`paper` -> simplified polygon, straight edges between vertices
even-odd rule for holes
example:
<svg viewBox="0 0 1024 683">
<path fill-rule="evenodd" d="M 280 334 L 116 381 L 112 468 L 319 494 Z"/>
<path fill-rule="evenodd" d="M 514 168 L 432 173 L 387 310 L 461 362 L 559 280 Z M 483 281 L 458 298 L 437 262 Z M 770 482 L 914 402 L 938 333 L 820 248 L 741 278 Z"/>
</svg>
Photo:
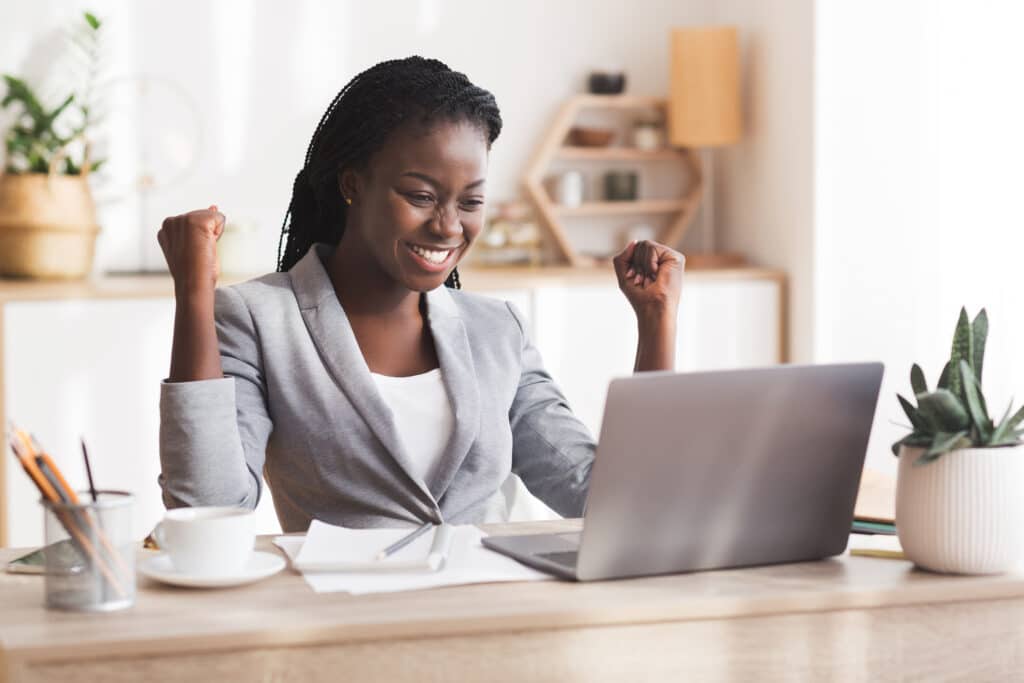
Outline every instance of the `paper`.
<svg viewBox="0 0 1024 683">
<path fill-rule="evenodd" d="M 852 555 L 879 557 L 893 559 L 905 559 L 897 536 L 877 534 L 873 535 L 859 534 L 851 534 L 848 546 L 848 552 Z"/>
<path fill-rule="evenodd" d="M 436 571 L 447 553 L 450 542 L 444 543 L 445 535 L 450 539 L 454 530 L 451 526 L 437 527 L 421 535 L 386 558 L 378 559 L 380 551 L 405 538 L 409 533 L 409 529 L 351 529 L 313 521 L 307 536 L 307 542 L 293 561 L 297 568 L 304 573 L 331 571 L 358 572 L 402 571 Z M 435 557 L 434 543 L 441 543 Z"/>
<path fill-rule="evenodd" d="M 448 558 L 440 571 L 339 572 L 302 574 L 315 593 L 344 592 L 360 594 L 414 590 L 445 586 L 478 583 L 548 580 L 552 577 L 485 548 L 481 543 L 484 533 L 472 525 L 454 526 Z M 355 530 L 330 525 L 314 520 L 306 536 L 280 536 L 273 541 L 292 559 L 338 560 L 348 558 L 371 557 L 409 530 Z M 424 556 L 431 545 L 431 534 L 426 534 L 396 554 L 396 559 L 407 551 L 414 556 Z"/>
</svg>

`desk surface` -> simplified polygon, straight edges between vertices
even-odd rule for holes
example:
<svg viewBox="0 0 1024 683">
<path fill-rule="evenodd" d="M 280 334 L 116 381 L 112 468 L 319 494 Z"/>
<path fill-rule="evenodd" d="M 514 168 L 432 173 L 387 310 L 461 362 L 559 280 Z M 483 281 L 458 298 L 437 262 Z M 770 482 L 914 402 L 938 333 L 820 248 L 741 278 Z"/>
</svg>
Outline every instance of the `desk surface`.
<svg viewBox="0 0 1024 683">
<path fill-rule="evenodd" d="M 357 596 L 315 593 L 290 569 L 264 582 L 234 589 L 212 590 L 176 589 L 140 579 L 136 607 L 120 613 L 92 615 L 43 610 L 41 577 L 0 575 L 0 664 L 20 661 L 136 655 L 150 656 L 185 651 L 192 653 L 252 646 L 271 647 L 442 636 L 687 621 L 985 600 L 1024 596 L 1024 575 L 953 577 L 914 570 L 908 561 L 842 556 L 828 561 L 583 584 L 556 581 L 513 584 L 476 585 L 403 593 Z M 492 534 L 577 529 L 578 520 L 486 526 Z M 0 549 L 0 562 L 17 553 Z M 269 538 L 260 538 L 259 545 L 270 548 Z"/>
</svg>

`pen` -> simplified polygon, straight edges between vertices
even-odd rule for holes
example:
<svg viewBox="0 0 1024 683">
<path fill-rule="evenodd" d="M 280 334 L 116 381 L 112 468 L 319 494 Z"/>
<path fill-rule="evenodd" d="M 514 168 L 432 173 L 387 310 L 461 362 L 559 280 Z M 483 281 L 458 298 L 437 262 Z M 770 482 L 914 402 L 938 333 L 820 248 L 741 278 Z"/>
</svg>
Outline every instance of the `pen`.
<svg viewBox="0 0 1024 683">
<path fill-rule="evenodd" d="M 428 564 L 433 571 L 438 571 L 443 567 L 447 558 L 452 538 L 452 527 L 448 524 L 442 524 L 437 526 L 427 560 Z"/>
<path fill-rule="evenodd" d="M 434 526 L 432 522 L 427 522 L 415 530 L 384 549 L 376 556 L 376 560 L 381 561 L 407 545 L 425 533 L 429 529 Z"/>
</svg>

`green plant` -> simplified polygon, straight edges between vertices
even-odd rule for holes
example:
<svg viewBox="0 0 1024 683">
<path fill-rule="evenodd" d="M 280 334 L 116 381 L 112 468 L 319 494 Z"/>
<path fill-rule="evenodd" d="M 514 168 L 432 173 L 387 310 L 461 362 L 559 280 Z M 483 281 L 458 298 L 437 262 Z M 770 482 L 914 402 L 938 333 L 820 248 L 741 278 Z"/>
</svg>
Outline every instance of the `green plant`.
<svg viewBox="0 0 1024 683">
<path fill-rule="evenodd" d="M 0 102 L 0 107 L 6 109 L 12 105 L 20 105 L 21 111 L 5 135 L 6 157 L 5 172 L 14 174 L 60 172 L 71 175 L 98 170 L 104 160 L 90 159 L 90 144 L 86 136 L 95 119 L 91 100 L 99 61 L 99 35 L 101 23 L 92 13 L 84 12 L 85 25 L 72 38 L 71 44 L 77 51 L 86 71 L 81 91 L 67 95 L 55 108 L 47 109 L 26 81 L 10 75 L 2 75 L 7 87 L 6 95 Z M 77 120 L 70 124 L 66 123 L 68 114 L 77 113 Z M 71 146 L 80 142 L 79 154 L 72 154 Z"/>
<path fill-rule="evenodd" d="M 893 451 L 898 457 L 901 446 L 921 447 L 927 449 L 915 461 L 915 465 L 929 462 L 952 450 L 963 448 L 1012 446 L 1020 443 L 1024 432 L 1020 426 L 1024 419 L 1024 406 L 1011 416 L 1012 402 L 998 424 L 990 418 L 981 386 L 983 364 L 989 325 L 986 311 L 982 309 L 971 323 L 965 309 L 961 309 L 953 339 L 950 359 L 943 368 L 935 391 L 929 391 L 923 372 L 917 363 L 912 366 L 910 380 L 917 402 L 916 406 L 901 395 L 897 397 L 912 426 L 912 432 L 892 445 Z"/>
</svg>

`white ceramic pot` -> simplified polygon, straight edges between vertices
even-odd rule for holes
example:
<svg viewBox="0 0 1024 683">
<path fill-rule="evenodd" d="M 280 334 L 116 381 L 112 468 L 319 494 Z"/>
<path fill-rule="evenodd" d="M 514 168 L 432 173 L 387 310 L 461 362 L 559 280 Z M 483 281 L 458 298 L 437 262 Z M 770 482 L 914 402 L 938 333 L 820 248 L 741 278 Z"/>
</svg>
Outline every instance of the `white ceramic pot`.
<svg viewBox="0 0 1024 683">
<path fill-rule="evenodd" d="M 1019 566 L 1024 555 L 1024 446 L 966 449 L 950 452 L 927 464 L 914 466 L 914 462 L 924 449 L 903 447 L 900 454 L 896 498 L 896 524 L 901 545 L 907 558 L 922 568 L 939 572 L 967 574 L 990 574 L 1004 572 Z"/>
</svg>

